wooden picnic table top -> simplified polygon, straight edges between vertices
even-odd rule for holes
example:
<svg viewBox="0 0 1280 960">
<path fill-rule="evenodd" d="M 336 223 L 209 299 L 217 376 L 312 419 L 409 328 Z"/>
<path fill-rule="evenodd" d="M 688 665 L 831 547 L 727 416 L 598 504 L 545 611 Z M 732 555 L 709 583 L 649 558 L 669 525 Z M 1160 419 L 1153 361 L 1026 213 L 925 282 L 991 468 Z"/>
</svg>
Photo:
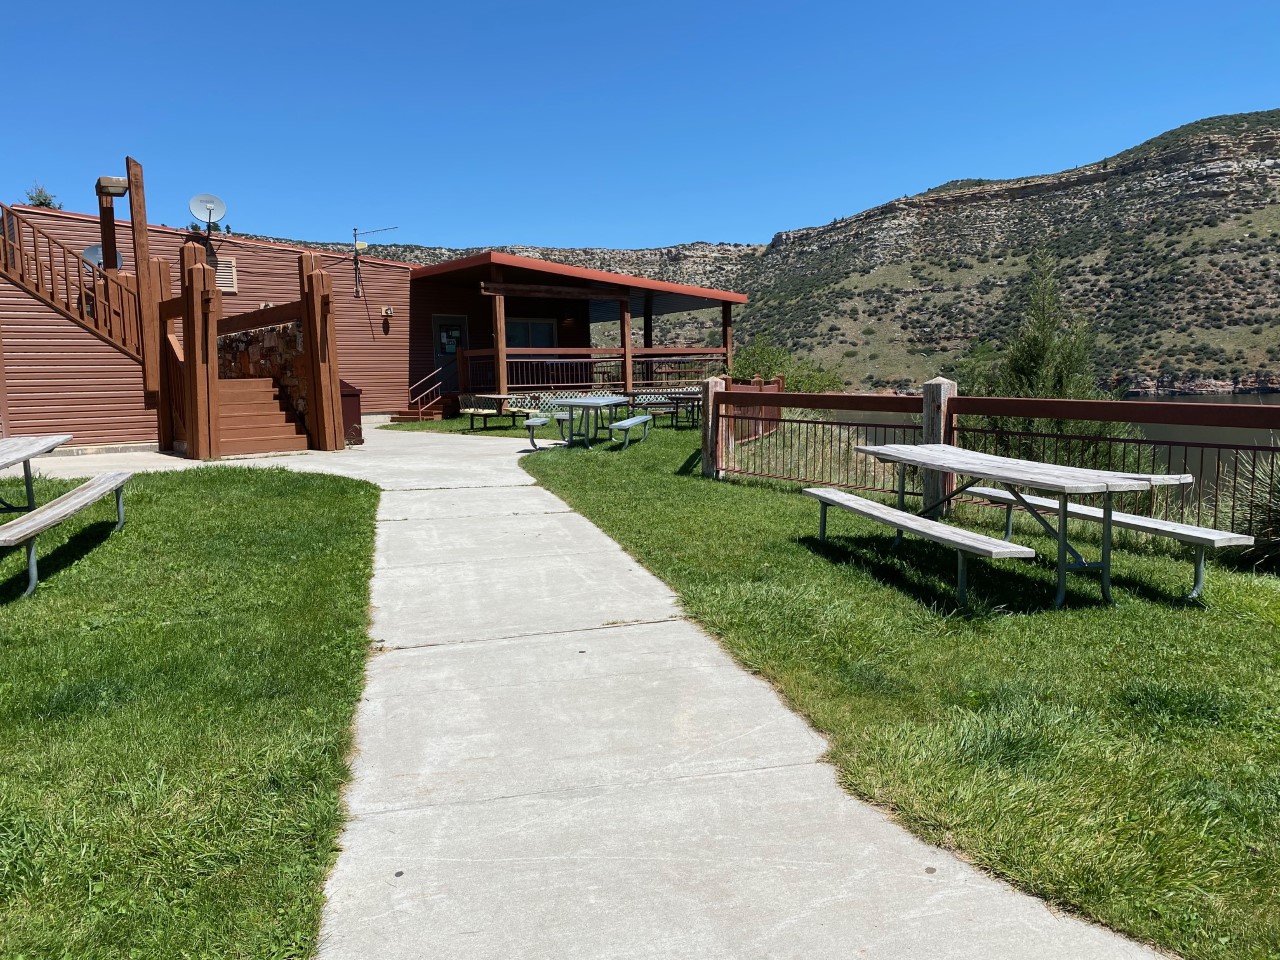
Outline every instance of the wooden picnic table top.
<svg viewBox="0 0 1280 960">
<path fill-rule="evenodd" d="M 73 438 L 69 433 L 60 435 L 16 436 L 0 439 L 0 470 L 27 461 L 34 457 L 51 451 L 62 444 Z"/>
<path fill-rule="evenodd" d="M 889 444 L 856 447 L 857 451 L 884 460 L 1062 494 L 1076 494 L 1149 490 L 1152 486 L 1192 484 L 1194 478 L 1188 474 L 1144 474 L 1071 467 L 981 453 L 947 444 Z"/>
</svg>

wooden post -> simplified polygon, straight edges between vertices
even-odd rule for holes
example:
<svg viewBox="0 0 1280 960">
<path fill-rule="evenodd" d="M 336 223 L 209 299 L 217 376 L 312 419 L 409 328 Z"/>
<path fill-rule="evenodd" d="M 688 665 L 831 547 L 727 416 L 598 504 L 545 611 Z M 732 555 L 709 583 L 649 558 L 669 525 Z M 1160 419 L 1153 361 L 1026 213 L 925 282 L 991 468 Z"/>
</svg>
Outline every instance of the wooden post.
<svg viewBox="0 0 1280 960">
<path fill-rule="evenodd" d="M 5 372 L 3 337 L 0 334 L 0 437 L 9 436 L 7 390 Z M 0 247 L 5 247 L 4 243 L 0 241 Z"/>
<path fill-rule="evenodd" d="M 496 393 L 504 395 L 508 393 L 507 345 L 506 328 L 505 295 L 492 296 L 492 322 L 494 342 L 495 382 Z M 491 270 L 491 281 L 502 282 L 502 273 L 499 267 L 493 266 Z"/>
<path fill-rule="evenodd" d="M 221 291 L 216 284 L 216 270 L 206 264 L 200 267 L 203 278 L 201 297 L 201 329 L 202 335 L 200 372 L 204 380 L 203 392 L 206 399 L 206 422 L 208 459 L 218 459 L 221 455 L 221 418 L 219 381 L 218 338 L 218 322 L 222 314 Z"/>
<path fill-rule="evenodd" d="M 158 304 L 160 299 L 169 299 L 171 293 L 170 264 L 161 258 L 151 258 L 147 266 L 152 289 L 157 296 L 157 327 L 159 331 L 158 344 L 160 356 L 157 398 L 157 421 L 159 450 L 173 450 L 175 438 L 174 418 L 175 404 L 184 402 L 184 397 L 175 395 L 175 385 L 169 382 L 168 366 L 164 361 L 164 353 L 168 348 L 167 344 L 168 336 L 174 332 L 172 320 L 161 325 L 158 321 Z M 139 294 L 139 305 L 141 309 L 141 294 Z"/>
<path fill-rule="evenodd" d="M 728 388 L 728 382 L 718 377 L 710 377 L 703 382 L 702 389 L 703 412 L 702 421 L 702 473 L 704 477 L 719 479 L 720 431 L 719 405 L 716 399 L 716 394 Z"/>
<path fill-rule="evenodd" d="M 646 292 L 644 296 L 643 344 L 646 349 L 652 348 L 653 344 L 653 296 L 652 292 Z"/>
<path fill-rule="evenodd" d="M 183 315 L 183 344 L 186 397 L 184 402 L 188 458 L 204 460 L 210 458 L 209 428 L 208 381 L 201 368 L 202 345 L 204 338 L 201 322 L 204 310 L 205 250 L 198 244 L 188 242 L 183 245 L 181 253 Z"/>
<path fill-rule="evenodd" d="M 333 313 L 333 283 L 331 274 L 321 269 L 315 275 L 320 286 L 320 342 L 322 350 L 322 360 L 327 376 L 326 384 L 330 450 L 341 450 L 345 448 L 345 434 L 342 417 L 341 383 L 336 338 L 336 326 Z"/>
<path fill-rule="evenodd" d="M 160 392 L 161 340 L 158 306 L 161 294 L 154 288 L 152 275 L 147 265 L 151 262 L 142 165 L 128 156 L 126 162 L 135 271 L 138 279 L 138 297 L 142 343 L 143 388 L 148 407 L 159 407 L 161 403 Z"/>
<path fill-rule="evenodd" d="M 728 302 L 723 302 L 721 307 L 722 339 L 722 345 L 725 350 L 725 364 L 727 374 L 732 371 L 733 354 L 732 331 L 732 304 Z"/>
<path fill-rule="evenodd" d="M 942 377 L 937 377 L 923 384 L 923 424 L 922 443 L 949 443 L 951 438 L 949 402 L 956 395 L 958 388 L 955 382 Z M 954 474 L 922 469 L 923 509 L 948 497 L 954 488 Z M 950 513 L 950 502 L 928 512 L 931 517 L 945 516 Z"/>
<path fill-rule="evenodd" d="M 625 393 L 630 393 L 634 388 L 634 377 L 631 332 L 631 315 L 629 299 L 619 300 L 620 322 L 620 331 L 622 354 L 623 389 Z"/>
<path fill-rule="evenodd" d="M 115 276 L 117 272 L 118 247 L 114 211 L 114 198 L 109 195 L 99 195 L 98 197 L 102 260 L 101 268 L 110 275 Z"/>
</svg>

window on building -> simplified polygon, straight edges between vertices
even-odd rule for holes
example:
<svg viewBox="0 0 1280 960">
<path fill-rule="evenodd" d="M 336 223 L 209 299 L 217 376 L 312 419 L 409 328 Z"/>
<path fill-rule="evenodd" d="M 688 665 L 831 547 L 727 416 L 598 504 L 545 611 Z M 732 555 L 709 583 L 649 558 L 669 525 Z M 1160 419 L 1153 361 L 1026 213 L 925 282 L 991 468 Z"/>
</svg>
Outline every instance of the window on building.
<svg viewBox="0 0 1280 960">
<path fill-rule="evenodd" d="M 507 347 L 524 348 L 552 348 L 556 346 L 556 321 L 547 319 L 509 318 L 506 323 Z"/>
</svg>

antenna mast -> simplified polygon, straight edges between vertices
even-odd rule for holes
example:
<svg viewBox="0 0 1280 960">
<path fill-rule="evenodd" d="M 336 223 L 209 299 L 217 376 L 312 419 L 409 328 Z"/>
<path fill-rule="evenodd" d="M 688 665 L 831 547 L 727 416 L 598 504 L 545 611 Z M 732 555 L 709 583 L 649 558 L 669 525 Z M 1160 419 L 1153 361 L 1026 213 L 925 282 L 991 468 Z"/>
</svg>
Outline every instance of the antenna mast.
<svg viewBox="0 0 1280 960">
<path fill-rule="evenodd" d="M 355 289 L 354 296 L 358 298 L 362 297 L 362 282 L 360 266 L 360 252 L 368 247 L 367 242 L 359 240 L 360 236 L 395 230 L 399 227 L 390 227 L 361 231 L 353 226 L 353 262 Z"/>
</svg>

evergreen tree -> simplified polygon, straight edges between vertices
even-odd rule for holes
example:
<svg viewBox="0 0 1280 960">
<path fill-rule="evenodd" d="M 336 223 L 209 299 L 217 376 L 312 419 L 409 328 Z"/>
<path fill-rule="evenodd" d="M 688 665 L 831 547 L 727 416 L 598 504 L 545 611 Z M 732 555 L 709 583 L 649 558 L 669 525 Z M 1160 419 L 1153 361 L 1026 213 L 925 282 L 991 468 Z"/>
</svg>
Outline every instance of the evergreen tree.
<svg viewBox="0 0 1280 960">
<path fill-rule="evenodd" d="M 43 185 L 37 182 L 26 191 L 26 198 L 29 206 L 59 210 L 63 209 L 63 204 L 57 201 L 56 196 L 48 191 Z"/>
</svg>

